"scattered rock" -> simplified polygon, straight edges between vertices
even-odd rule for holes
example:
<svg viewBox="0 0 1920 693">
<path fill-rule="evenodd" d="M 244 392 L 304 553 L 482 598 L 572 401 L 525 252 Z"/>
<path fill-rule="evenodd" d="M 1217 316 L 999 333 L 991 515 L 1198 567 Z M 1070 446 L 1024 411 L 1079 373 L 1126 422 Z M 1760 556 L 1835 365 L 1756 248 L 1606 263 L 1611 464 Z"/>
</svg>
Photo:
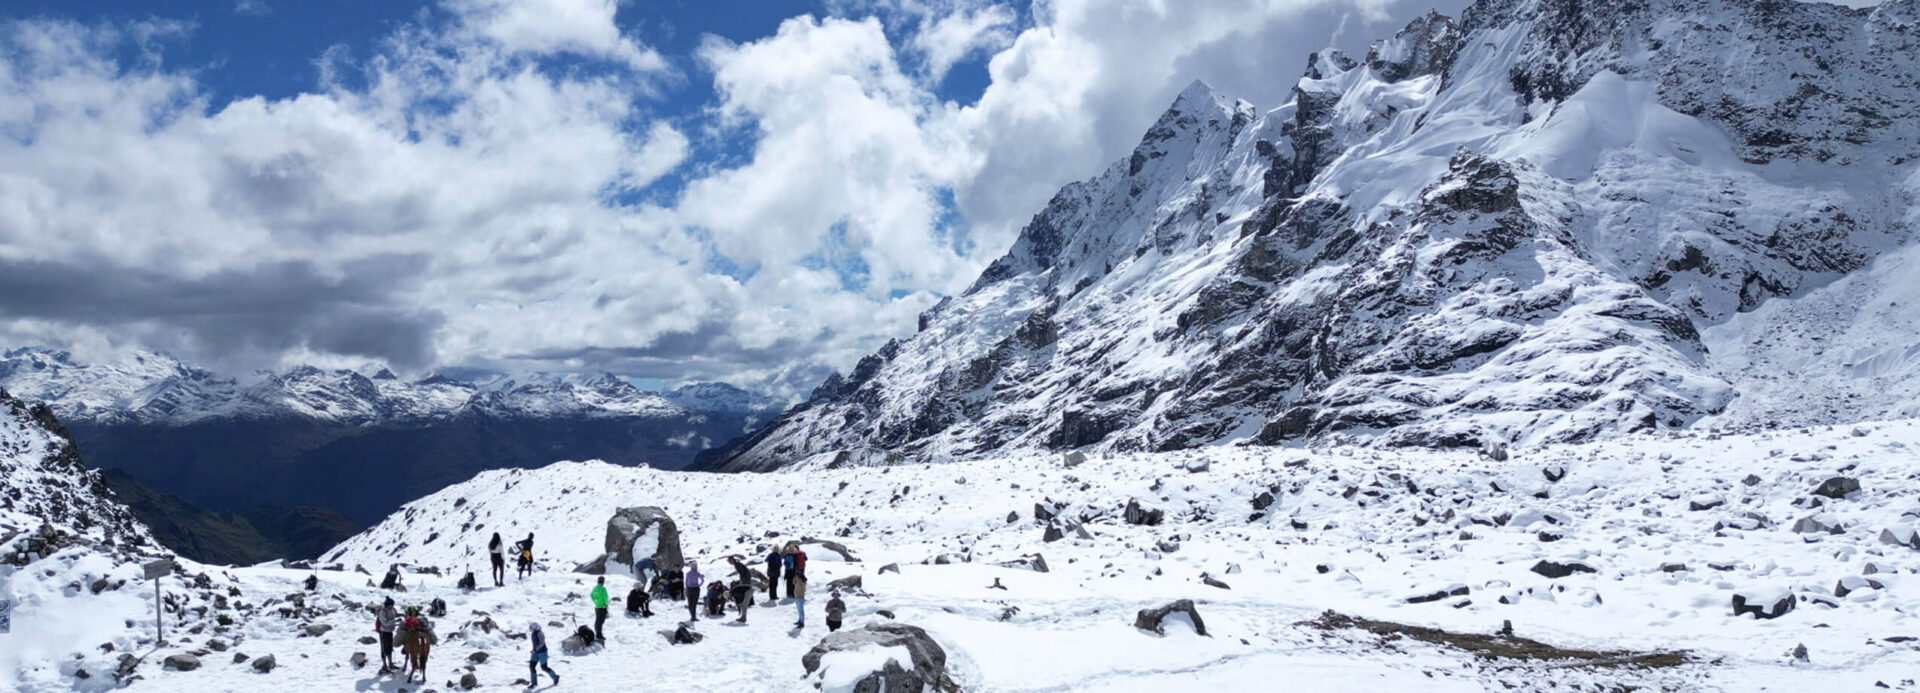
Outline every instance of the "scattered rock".
<svg viewBox="0 0 1920 693">
<path fill-rule="evenodd" d="M 1061 455 L 1061 462 L 1063 467 L 1068 468 L 1076 467 L 1083 463 L 1087 460 L 1087 456 L 1083 453 L 1079 451 L 1071 451 Z"/>
<path fill-rule="evenodd" d="M 223 640 L 216 638 L 208 640 L 207 647 L 213 651 L 224 652 L 229 648 L 229 644 Z"/>
<path fill-rule="evenodd" d="M 875 614 L 884 617 L 890 620 L 896 619 L 895 613 L 890 610 L 883 610 L 876 610 Z"/>
<path fill-rule="evenodd" d="M 377 643 L 378 639 L 374 636 L 364 636 L 359 638 L 357 642 L 362 645 L 371 645 Z"/>
<path fill-rule="evenodd" d="M 1726 502 L 1724 498 L 1718 494 L 1701 494 L 1695 496 L 1690 500 L 1689 507 L 1689 511 L 1704 511 L 1723 506 Z"/>
<path fill-rule="evenodd" d="M 1855 576 L 1847 576 L 1839 579 L 1833 591 L 1835 597 L 1845 598 L 1850 594 L 1863 590 L 1873 590 L 1884 589 L 1884 583 L 1874 579 Z"/>
<path fill-rule="evenodd" d="M 1541 560 L 1531 567 L 1531 571 L 1550 579 L 1560 579 L 1578 573 L 1597 573 L 1595 569 L 1581 562 L 1576 561 L 1560 562 Z"/>
<path fill-rule="evenodd" d="M 1057 507 L 1036 502 L 1034 505 L 1034 517 L 1037 522 L 1048 522 L 1055 518 L 1058 511 Z"/>
<path fill-rule="evenodd" d="M 1017 511 L 1010 511 L 1007 517 L 1006 522 L 1010 524 L 1015 523 L 1019 521 L 1019 516 Z"/>
<path fill-rule="evenodd" d="M 1543 477 L 1550 483 L 1557 483 L 1565 477 L 1566 471 L 1564 467 L 1554 466 L 1542 468 Z"/>
<path fill-rule="evenodd" d="M 863 591 L 863 578 L 859 575 L 854 575 L 829 582 L 827 586 L 830 591 L 845 591 L 849 592 L 858 591 Z"/>
<path fill-rule="evenodd" d="M 471 690 L 480 686 L 475 674 L 471 672 L 467 672 L 462 675 L 458 685 L 464 690 Z"/>
<path fill-rule="evenodd" d="M 1252 506 L 1255 510 L 1264 510 L 1271 506 L 1275 500 L 1273 493 L 1269 491 L 1264 491 L 1254 496 L 1251 502 Z"/>
<path fill-rule="evenodd" d="M 1124 509 L 1123 516 L 1125 523 L 1132 525 L 1138 525 L 1155 526 L 1161 524 L 1164 519 L 1164 511 L 1140 504 L 1137 499 L 1130 499 Z"/>
<path fill-rule="evenodd" d="M 1898 546 L 1902 546 L 1915 549 L 1920 549 L 1920 533 L 1917 533 L 1914 527 L 1906 525 L 1895 525 L 1884 529 L 1877 538 L 1881 543 Z"/>
<path fill-rule="evenodd" d="M 870 623 L 862 628 L 846 630 L 830 634 L 803 656 L 802 663 L 809 675 L 820 668 L 822 660 L 830 653 L 856 651 L 874 647 L 906 649 L 910 657 L 911 671 L 891 660 L 881 669 L 872 673 L 854 685 L 855 691 L 896 691 L 959 690 L 946 671 L 946 654 L 943 648 L 921 628 L 900 623 Z"/>
<path fill-rule="evenodd" d="M 123 653 L 119 656 L 115 674 L 115 682 L 123 685 L 138 677 L 135 673 L 141 660 L 130 653 Z"/>
<path fill-rule="evenodd" d="M 1210 460 L 1202 458 L 1191 460 L 1185 463 L 1183 467 L 1188 473 L 1202 473 L 1210 470 Z"/>
<path fill-rule="evenodd" d="M 1230 590 L 1231 586 L 1204 573 L 1200 576 L 1203 584 L 1216 588 Z"/>
<path fill-rule="evenodd" d="M 468 571 L 457 583 L 457 588 L 466 591 L 471 591 L 476 589 L 477 583 L 474 573 Z"/>
<path fill-rule="evenodd" d="M 272 655 L 266 655 L 253 660 L 251 666 L 256 671 L 262 673 L 267 673 L 272 671 L 277 665 L 276 658 Z"/>
<path fill-rule="evenodd" d="M 1043 557 L 1038 553 L 1025 555 L 1013 560 L 1001 562 L 995 565 L 1003 567 L 1023 569 L 1041 573 L 1050 572 L 1049 566 Z"/>
<path fill-rule="evenodd" d="M 1775 591 L 1753 591 L 1734 594 L 1732 598 L 1733 616 L 1739 616 L 1750 612 L 1758 618 L 1769 619 L 1777 618 L 1791 611 L 1795 605 L 1795 601 L 1791 593 L 1784 590 Z"/>
<path fill-rule="evenodd" d="M 350 656 L 349 661 L 350 665 L 357 669 L 364 667 L 368 660 L 367 654 L 363 652 L 355 652 Z"/>
<path fill-rule="evenodd" d="M 332 626 L 325 624 L 320 624 L 316 623 L 307 625 L 304 629 L 305 635 L 311 637 L 319 637 L 323 636 L 332 629 Z"/>
<path fill-rule="evenodd" d="M 235 652 L 231 663 L 238 664 L 246 662 L 249 658 L 249 656 L 243 653 Z"/>
<path fill-rule="evenodd" d="M 573 572 L 580 574 L 595 575 L 604 575 L 607 569 L 608 555 L 602 554 L 594 559 L 576 566 Z"/>
<path fill-rule="evenodd" d="M 1753 487 L 1758 485 L 1761 483 L 1762 479 L 1756 475 L 1750 474 L 1742 479 L 1742 484 L 1749 487 Z"/>
<path fill-rule="evenodd" d="M 1455 584 L 1445 588 L 1409 597 L 1405 601 L 1409 603 L 1426 603 L 1435 602 L 1453 596 L 1466 596 L 1471 592 L 1469 587 L 1459 584 Z"/>
<path fill-rule="evenodd" d="M 1796 520 L 1792 528 L 1793 532 L 1804 534 L 1813 534 L 1824 533 L 1834 535 L 1842 534 L 1844 530 L 1839 519 L 1831 514 L 1821 513 Z"/>
<path fill-rule="evenodd" d="M 200 662 L 197 656 L 182 653 L 168 656 L 163 661 L 163 669 L 171 671 L 192 671 L 200 668 Z"/>
<path fill-rule="evenodd" d="M 1163 635 L 1170 615 L 1176 623 L 1183 621 L 1190 625 L 1196 634 L 1208 636 L 1202 617 L 1198 613 L 1193 601 L 1189 599 L 1181 599 L 1159 607 L 1140 610 L 1137 614 L 1134 626 L 1139 629 Z"/>
<path fill-rule="evenodd" d="M 839 561 L 848 562 L 859 562 L 859 560 L 848 547 L 837 542 L 808 537 L 802 539 L 799 543 L 804 546 L 812 546 L 817 548 L 812 554 L 818 560 L 835 560 L 834 556 L 826 555 L 822 552 L 828 552 L 837 556 Z"/>
<path fill-rule="evenodd" d="M 1664 563 L 1660 566 L 1660 571 L 1664 573 L 1687 572 L 1688 568 L 1684 563 L 1670 562 Z"/>
<path fill-rule="evenodd" d="M 1057 523 L 1049 522 L 1043 532 L 1043 542 L 1050 543 L 1064 538 L 1065 534 Z"/>
<path fill-rule="evenodd" d="M 477 651 L 472 653 L 467 657 L 467 661 L 473 664 L 483 664 L 489 660 L 490 656 L 487 652 L 481 651 Z"/>
<path fill-rule="evenodd" d="M 1841 476 L 1837 476 L 1828 479 L 1820 484 L 1813 492 L 1816 495 L 1833 499 L 1842 499 L 1851 494 L 1859 491 L 1861 487 L 1857 479 Z"/>
<path fill-rule="evenodd" d="M 878 572 L 880 574 L 893 573 L 898 574 L 900 570 L 898 563 L 891 563 L 881 567 Z"/>
<path fill-rule="evenodd" d="M 1156 544 L 1156 549 L 1162 553 L 1173 553 L 1178 551 L 1181 546 L 1179 542 L 1168 539 L 1161 539 Z"/>
</svg>

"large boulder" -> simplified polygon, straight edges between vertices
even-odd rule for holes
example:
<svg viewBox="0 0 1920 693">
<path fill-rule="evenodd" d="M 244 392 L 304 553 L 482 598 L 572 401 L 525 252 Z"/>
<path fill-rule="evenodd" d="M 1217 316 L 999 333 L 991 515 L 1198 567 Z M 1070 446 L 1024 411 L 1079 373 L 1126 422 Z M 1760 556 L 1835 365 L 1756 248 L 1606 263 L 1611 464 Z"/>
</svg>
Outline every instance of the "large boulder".
<svg viewBox="0 0 1920 693">
<path fill-rule="evenodd" d="M 1148 506 L 1143 505 L 1136 499 L 1130 499 L 1125 507 L 1123 515 L 1125 523 L 1132 525 L 1143 525 L 1152 526 L 1161 524 L 1164 519 L 1164 511 Z"/>
<path fill-rule="evenodd" d="M 620 508 L 607 523 L 604 549 L 615 566 L 631 568 L 637 556 L 652 556 L 659 570 L 665 572 L 683 568 L 683 556 L 677 526 L 664 510 L 655 506 Z"/>
<path fill-rule="evenodd" d="M 1861 486 L 1857 479 L 1841 476 L 1835 476 L 1824 481 L 1812 492 L 1816 495 L 1834 499 L 1843 499 L 1849 495 L 1860 490 Z"/>
<path fill-rule="evenodd" d="M 192 671 L 200 668 L 200 660 L 192 654 L 176 654 L 166 657 L 163 661 L 163 669 L 174 671 Z"/>
<path fill-rule="evenodd" d="M 1891 545 L 1920 549 L 1920 532 L 1916 531 L 1914 527 L 1907 525 L 1895 525 L 1884 528 L 1878 538 L 1881 543 Z"/>
<path fill-rule="evenodd" d="M 1173 622 L 1186 621 L 1197 635 L 1208 636 L 1203 620 L 1197 612 L 1194 602 L 1189 599 L 1181 599 L 1159 607 L 1140 610 L 1136 616 L 1134 627 L 1164 636 L 1170 617 Z"/>
<path fill-rule="evenodd" d="M 254 670 L 263 673 L 271 672 L 277 666 L 277 661 L 273 655 L 266 655 L 253 660 L 251 665 Z"/>
<path fill-rule="evenodd" d="M 825 561 L 856 562 L 860 560 L 844 545 L 837 542 L 808 537 L 800 540 L 803 550 L 807 551 L 810 561 Z"/>
<path fill-rule="evenodd" d="M 1737 593 L 1732 596 L 1733 615 L 1737 617 L 1749 613 L 1754 614 L 1756 618 L 1769 619 L 1777 618 L 1793 610 L 1795 603 L 1793 595 L 1786 590 L 1763 589 Z"/>
<path fill-rule="evenodd" d="M 852 657 L 839 656 L 873 648 L 905 648 L 911 660 L 910 670 L 891 659 L 865 672 L 853 672 L 857 678 L 852 690 L 894 693 L 915 693 L 925 691 L 958 691 L 946 670 L 946 653 L 922 628 L 887 621 L 830 634 L 803 656 L 803 665 L 810 676 L 827 664 L 830 670 L 836 665 L 835 660 L 858 661 Z M 844 672 L 822 672 L 840 678 Z"/>
</svg>

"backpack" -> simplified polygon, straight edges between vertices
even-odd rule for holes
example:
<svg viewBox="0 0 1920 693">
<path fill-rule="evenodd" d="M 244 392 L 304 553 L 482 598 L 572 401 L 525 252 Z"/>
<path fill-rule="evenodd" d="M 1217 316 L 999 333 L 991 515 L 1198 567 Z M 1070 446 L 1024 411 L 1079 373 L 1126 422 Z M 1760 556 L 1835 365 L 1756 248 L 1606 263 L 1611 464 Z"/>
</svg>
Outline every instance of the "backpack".
<svg viewBox="0 0 1920 693">
<path fill-rule="evenodd" d="M 593 644 L 598 641 L 594 631 L 589 627 L 580 625 L 573 636 L 583 643 L 589 645 Z"/>
</svg>

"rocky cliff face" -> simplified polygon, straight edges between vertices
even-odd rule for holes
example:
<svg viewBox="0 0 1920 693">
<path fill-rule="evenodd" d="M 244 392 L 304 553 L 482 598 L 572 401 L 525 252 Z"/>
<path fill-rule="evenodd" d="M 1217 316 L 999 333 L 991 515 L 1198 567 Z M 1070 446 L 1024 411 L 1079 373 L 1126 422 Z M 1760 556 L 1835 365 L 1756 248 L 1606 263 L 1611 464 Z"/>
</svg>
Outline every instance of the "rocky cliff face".
<svg viewBox="0 0 1920 693">
<path fill-rule="evenodd" d="M 76 542 L 119 554 L 157 549 L 150 532 L 108 490 L 99 472 L 86 468 L 65 430 L 45 405 L 30 405 L 0 390 L 0 561 L 24 562 L 36 559 Z"/>
<path fill-rule="evenodd" d="M 1289 103 L 1263 114 L 1196 84 L 1181 94 L 1130 155 L 1093 179 L 1065 187 L 972 287 L 923 316 L 918 334 L 889 344 L 757 433 L 702 464 L 721 469 L 956 459 L 1020 449 L 1162 450 L 1224 444 L 1288 445 L 1353 440 L 1393 445 L 1450 446 L 1585 440 L 1627 431 L 1685 427 L 1726 410 L 1748 375 L 1715 360 L 1700 334 L 1770 301 L 1813 293 L 1909 241 L 1920 187 L 1920 2 L 1905 0 L 1866 10 L 1790 2 L 1485 0 L 1455 19 L 1426 15 L 1357 61 L 1335 52 L 1313 56 Z"/>
</svg>

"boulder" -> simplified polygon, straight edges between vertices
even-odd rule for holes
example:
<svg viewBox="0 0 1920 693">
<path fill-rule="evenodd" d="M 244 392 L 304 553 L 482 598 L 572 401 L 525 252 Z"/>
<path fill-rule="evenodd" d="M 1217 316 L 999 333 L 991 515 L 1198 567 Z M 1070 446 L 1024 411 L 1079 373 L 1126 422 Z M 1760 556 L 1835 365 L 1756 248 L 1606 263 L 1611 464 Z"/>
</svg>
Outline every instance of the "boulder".
<svg viewBox="0 0 1920 693">
<path fill-rule="evenodd" d="M 1751 612 L 1758 618 L 1771 619 L 1780 617 L 1794 608 L 1795 602 L 1793 595 L 1785 590 L 1760 590 L 1737 593 L 1732 596 L 1733 615 L 1737 617 Z"/>
<path fill-rule="evenodd" d="M 1204 573 L 1201 576 L 1202 583 L 1208 586 L 1220 589 L 1225 589 L 1230 590 L 1231 588 L 1228 584 Z"/>
<path fill-rule="evenodd" d="M 1130 499 L 1125 508 L 1123 515 L 1124 520 L 1127 524 L 1152 526 L 1161 524 L 1164 519 L 1164 511 L 1140 504 L 1137 499 Z"/>
<path fill-rule="evenodd" d="M 602 554 L 594 559 L 576 566 L 574 570 L 575 573 L 591 575 L 605 575 L 609 554 Z"/>
<path fill-rule="evenodd" d="M 349 661 L 350 665 L 357 669 L 364 667 L 368 660 L 368 655 L 363 652 L 355 652 L 350 656 Z"/>
<path fill-rule="evenodd" d="M 1875 590 L 1884 588 L 1884 583 L 1873 579 L 1856 576 L 1846 576 L 1838 580 L 1833 591 L 1835 597 L 1845 598 L 1850 594 L 1864 590 Z"/>
<path fill-rule="evenodd" d="M 473 664 L 483 664 L 487 662 L 490 657 L 488 653 L 483 651 L 476 651 L 467 656 L 467 661 Z"/>
<path fill-rule="evenodd" d="M 1709 493 L 1696 495 L 1690 500 L 1689 507 L 1689 511 L 1704 511 L 1713 509 L 1724 505 L 1726 502 L 1724 498 L 1718 494 Z"/>
<path fill-rule="evenodd" d="M 1045 504 L 1036 502 L 1034 505 L 1034 519 L 1039 522 L 1048 522 L 1055 518 L 1058 512 L 1058 507 L 1049 503 Z"/>
<path fill-rule="evenodd" d="M 168 656 L 163 661 L 163 669 L 173 671 L 192 671 L 200 668 L 200 662 L 197 656 L 182 653 Z"/>
<path fill-rule="evenodd" d="M 880 574 L 893 573 L 898 574 L 900 571 L 898 563 L 891 563 L 881 567 L 878 572 Z"/>
<path fill-rule="evenodd" d="M 311 637 L 319 637 L 323 636 L 331 630 L 332 626 L 325 624 L 309 624 L 304 629 L 305 635 Z"/>
<path fill-rule="evenodd" d="M 1184 622 L 1190 625 L 1196 634 L 1204 636 L 1208 635 L 1202 618 L 1197 612 L 1194 602 L 1189 599 L 1181 599 L 1159 607 L 1140 610 L 1137 614 L 1134 626 L 1139 629 L 1165 636 L 1165 630 L 1170 618 L 1175 622 Z"/>
<path fill-rule="evenodd" d="M 1019 518 L 1017 511 L 1010 511 L 1007 517 L 1006 521 L 1008 524 L 1012 524 L 1018 522 Z"/>
<path fill-rule="evenodd" d="M 904 648 L 909 653 L 911 670 L 894 661 L 864 677 L 853 688 L 857 691 L 879 691 L 907 693 L 934 690 L 958 690 L 946 670 L 946 654 L 943 648 L 921 628 L 893 622 L 880 622 L 830 634 L 803 656 L 802 663 L 809 676 L 822 668 L 824 660 L 836 653 L 851 652 L 872 648 Z"/>
<path fill-rule="evenodd" d="M 1531 571 L 1550 579 L 1557 579 L 1567 577 L 1576 573 L 1597 573 L 1594 568 L 1578 561 L 1558 562 L 1542 560 L 1532 566 Z"/>
<path fill-rule="evenodd" d="M 1817 534 L 1821 533 L 1837 535 L 1844 532 L 1839 519 L 1831 514 L 1821 513 L 1796 520 L 1792 528 L 1793 532 L 1804 534 Z"/>
<path fill-rule="evenodd" d="M 850 592 L 863 591 L 863 577 L 859 575 L 854 575 L 829 582 L 827 586 L 829 591 L 839 591 Z"/>
<path fill-rule="evenodd" d="M 250 656 L 240 652 L 235 652 L 231 663 L 238 664 L 243 663 L 249 660 Z"/>
<path fill-rule="evenodd" d="M 462 675 L 458 685 L 464 690 L 471 690 L 480 687 L 476 675 L 470 671 Z"/>
<path fill-rule="evenodd" d="M 1035 572 L 1046 573 L 1050 570 L 1048 565 L 1042 555 L 1036 553 L 1022 556 L 1016 559 L 995 564 L 1002 567 L 1030 570 Z"/>
<path fill-rule="evenodd" d="M 1043 531 L 1043 542 L 1050 543 L 1064 538 L 1065 534 L 1057 522 L 1049 522 Z"/>
<path fill-rule="evenodd" d="M 277 663 L 273 655 L 266 655 L 252 660 L 251 667 L 256 671 L 262 673 L 267 673 L 271 671 L 276 667 Z"/>
<path fill-rule="evenodd" d="M 1470 588 L 1460 584 L 1455 584 L 1444 588 L 1422 593 L 1406 598 L 1406 603 L 1426 603 L 1435 602 L 1453 596 L 1467 596 L 1470 592 Z"/>
<path fill-rule="evenodd" d="M 808 537 L 803 539 L 799 542 L 808 554 L 809 561 L 827 561 L 858 562 L 859 560 L 846 546 L 837 542 Z"/>
<path fill-rule="evenodd" d="M 1251 502 L 1252 506 L 1255 510 L 1264 510 L 1271 506 L 1275 501 L 1275 497 L 1271 491 L 1264 491 L 1254 496 Z"/>
<path fill-rule="evenodd" d="M 615 565 L 631 568 L 637 556 L 653 556 L 657 569 L 666 572 L 682 569 L 684 561 L 677 526 L 664 510 L 656 506 L 620 508 L 608 521 L 604 546 L 607 557 Z"/>
<path fill-rule="evenodd" d="M 1204 459 L 1189 460 L 1183 466 L 1184 470 L 1190 473 L 1202 473 L 1210 470 L 1210 460 Z"/>
<path fill-rule="evenodd" d="M 1816 495 L 1832 499 L 1842 499 L 1851 494 L 1859 491 L 1861 487 L 1857 479 L 1841 476 L 1836 476 L 1826 480 L 1816 487 L 1813 492 Z"/>
<path fill-rule="evenodd" d="M 1063 467 L 1068 468 L 1076 467 L 1083 463 L 1087 460 L 1087 456 L 1083 453 L 1079 451 L 1071 451 L 1062 455 L 1061 460 Z"/>
<path fill-rule="evenodd" d="M 378 639 L 374 636 L 363 636 L 357 640 L 357 643 L 363 645 L 372 645 L 377 643 Z"/>
<path fill-rule="evenodd" d="M 1901 546 L 1920 550 L 1920 533 L 1917 533 L 1914 527 L 1906 525 L 1895 525 L 1883 529 L 1877 538 L 1881 543 L 1890 545 Z"/>
</svg>

